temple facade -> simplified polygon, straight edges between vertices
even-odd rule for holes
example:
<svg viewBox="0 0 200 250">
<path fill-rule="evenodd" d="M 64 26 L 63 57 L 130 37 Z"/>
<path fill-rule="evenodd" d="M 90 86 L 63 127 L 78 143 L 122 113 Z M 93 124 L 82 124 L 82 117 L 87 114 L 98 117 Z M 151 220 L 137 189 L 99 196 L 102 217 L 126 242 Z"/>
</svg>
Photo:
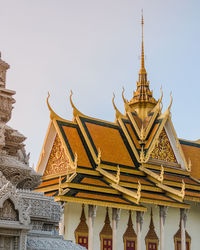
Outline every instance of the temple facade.
<svg viewBox="0 0 200 250">
<path fill-rule="evenodd" d="M 9 68 L 8 64 L 2 60 L 0 55 L 0 250 L 55 250 L 57 249 L 62 250 L 66 249 L 73 250 L 77 250 L 86 249 L 78 245 L 76 245 L 70 241 L 64 241 L 63 236 L 59 235 L 59 224 L 62 208 L 59 203 L 56 203 L 52 197 L 44 196 L 44 193 L 33 191 L 41 182 L 41 175 L 37 173 L 31 168 L 29 166 L 29 154 L 26 154 L 24 142 L 27 137 L 24 136 L 16 130 L 8 126 L 7 123 L 11 118 L 14 100 L 13 96 L 16 92 L 6 88 L 6 73 Z"/>
<path fill-rule="evenodd" d="M 118 109 L 115 103 L 115 95 L 112 100 L 115 113 L 115 121 L 110 122 L 86 116 L 77 109 L 73 102 L 71 92 L 70 99 L 73 110 L 73 120 L 69 121 L 57 115 L 49 104 L 49 95 L 47 101 L 50 113 L 50 122 L 36 171 L 42 175 L 42 182 L 35 190 L 45 192 L 45 195 L 54 197 L 55 201 L 62 203 L 64 207 L 60 229 L 65 239 L 74 241 L 90 250 L 165 250 L 195 250 L 199 250 L 200 212 L 200 143 L 179 139 L 176 134 L 171 118 L 172 95 L 168 107 L 164 112 L 162 108 L 162 89 L 160 99 L 156 101 L 150 88 L 144 61 L 143 22 L 142 18 L 141 67 L 139 71 L 139 77 L 131 100 L 127 100 L 123 89 L 122 96 L 126 112 L 122 114 Z"/>
</svg>

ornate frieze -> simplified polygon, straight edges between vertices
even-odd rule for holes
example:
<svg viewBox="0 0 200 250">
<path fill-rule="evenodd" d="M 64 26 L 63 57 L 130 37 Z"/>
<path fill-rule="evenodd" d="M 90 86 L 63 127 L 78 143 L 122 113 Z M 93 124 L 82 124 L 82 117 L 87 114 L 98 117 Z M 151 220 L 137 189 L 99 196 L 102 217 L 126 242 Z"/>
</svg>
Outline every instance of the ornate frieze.
<svg viewBox="0 0 200 250">
<path fill-rule="evenodd" d="M 177 163 L 177 161 L 174 153 L 167 135 L 164 129 L 163 129 L 156 144 L 154 149 L 151 154 L 150 158 L 152 159 L 156 159 L 168 162 Z"/>
</svg>

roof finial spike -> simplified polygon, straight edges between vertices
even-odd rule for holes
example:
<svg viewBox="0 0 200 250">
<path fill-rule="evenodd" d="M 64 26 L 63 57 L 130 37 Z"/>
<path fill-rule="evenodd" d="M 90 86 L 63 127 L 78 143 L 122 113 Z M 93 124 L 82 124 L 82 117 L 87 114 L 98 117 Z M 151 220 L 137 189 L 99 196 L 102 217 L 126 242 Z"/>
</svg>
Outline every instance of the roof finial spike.
<svg viewBox="0 0 200 250">
<path fill-rule="evenodd" d="M 143 8 L 142 11 L 141 23 L 142 27 L 142 41 L 141 56 L 141 69 L 142 69 L 146 68 L 144 66 L 144 50 L 143 35 L 143 27 L 144 23 L 143 14 Z"/>
</svg>

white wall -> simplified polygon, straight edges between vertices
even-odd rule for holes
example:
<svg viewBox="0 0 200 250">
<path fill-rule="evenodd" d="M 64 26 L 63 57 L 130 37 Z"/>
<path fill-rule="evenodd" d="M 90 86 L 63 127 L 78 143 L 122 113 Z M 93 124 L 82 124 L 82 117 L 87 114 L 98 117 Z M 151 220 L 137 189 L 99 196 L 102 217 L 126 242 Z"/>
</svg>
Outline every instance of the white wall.
<svg viewBox="0 0 200 250">
<path fill-rule="evenodd" d="M 188 218 L 186 228 L 188 232 L 192 238 L 191 243 L 191 250 L 199 250 L 200 248 L 199 240 L 200 226 L 200 204 L 191 203 L 191 208 L 188 214 Z M 74 232 L 80 221 L 81 212 L 82 208 L 81 204 L 71 203 L 67 203 L 65 207 L 65 239 L 75 241 Z M 168 213 L 166 218 L 165 229 L 165 250 L 174 250 L 174 243 L 173 236 L 177 231 L 179 227 L 180 215 L 180 209 L 176 208 L 169 208 Z M 99 234 L 103 227 L 106 213 L 106 207 L 98 207 L 96 217 L 94 223 L 94 234 L 95 250 L 100 250 L 100 241 Z M 129 211 L 123 209 L 121 212 L 118 228 L 117 242 L 118 250 L 124 250 L 123 241 L 123 235 L 127 227 L 128 220 L 129 216 Z M 150 217 L 151 206 L 147 206 L 148 210 L 144 216 L 144 221 L 142 229 L 142 250 L 146 250 L 145 241 L 145 237 L 149 229 Z M 153 215 L 155 230 L 159 238 L 160 237 L 159 228 L 159 207 L 152 204 L 153 211 Z M 136 233 L 136 212 L 134 211 L 132 216 L 133 224 Z M 111 225 L 112 227 L 112 210 L 113 209 L 109 208 L 109 214 Z M 88 207 L 86 204 L 85 208 L 86 220 L 88 216 Z"/>
</svg>

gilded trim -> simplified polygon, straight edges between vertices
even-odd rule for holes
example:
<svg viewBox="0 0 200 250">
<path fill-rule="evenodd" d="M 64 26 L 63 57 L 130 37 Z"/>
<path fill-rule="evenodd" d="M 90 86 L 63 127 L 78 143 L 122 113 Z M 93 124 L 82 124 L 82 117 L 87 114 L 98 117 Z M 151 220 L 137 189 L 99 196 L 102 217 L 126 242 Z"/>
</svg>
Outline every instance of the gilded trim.
<svg viewBox="0 0 200 250">
<path fill-rule="evenodd" d="M 105 202 L 101 201 L 86 199 L 79 198 L 75 197 L 59 196 L 55 196 L 55 201 L 73 202 L 77 203 L 86 204 L 101 206 L 106 207 L 119 208 L 127 210 L 143 211 L 146 212 L 147 210 L 147 208 L 141 206 L 127 205 L 120 204 L 114 203 Z"/>
<path fill-rule="evenodd" d="M 135 145 L 133 143 L 127 130 L 124 124 L 121 119 L 120 117 L 118 120 L 118 121 L 124 133 L 131 148 L 138 162 L 140 161 L 139 155 L 137 150 L 136 149 Z"/>
</svg>

